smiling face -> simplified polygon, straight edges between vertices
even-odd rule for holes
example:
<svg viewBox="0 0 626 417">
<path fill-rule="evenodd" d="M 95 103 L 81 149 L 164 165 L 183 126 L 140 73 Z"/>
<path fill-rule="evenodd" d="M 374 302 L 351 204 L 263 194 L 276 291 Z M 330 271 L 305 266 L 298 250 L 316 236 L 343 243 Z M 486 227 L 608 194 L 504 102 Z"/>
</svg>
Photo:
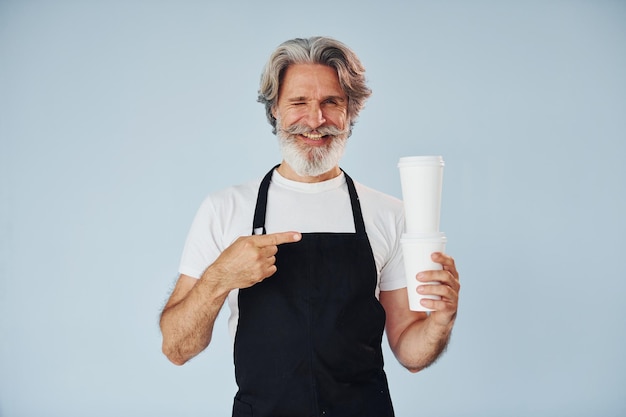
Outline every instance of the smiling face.
<svg viewBox="0 0 626 417">
<path fill-rule="evenodd" d="M 277 121 L 277 134 L 284 160 L 278 171 L 287 178 L 305 182 L 324 181 L 340 174 L 338 164 L 343 152 L 350 128 L 347 114 L 348 98 L 341 87 L 335 69 L 326 65 L 314 64 L 293 64 L 286 69 L 282 80 L 277 102 L 272 112 Z"/>
</svg>

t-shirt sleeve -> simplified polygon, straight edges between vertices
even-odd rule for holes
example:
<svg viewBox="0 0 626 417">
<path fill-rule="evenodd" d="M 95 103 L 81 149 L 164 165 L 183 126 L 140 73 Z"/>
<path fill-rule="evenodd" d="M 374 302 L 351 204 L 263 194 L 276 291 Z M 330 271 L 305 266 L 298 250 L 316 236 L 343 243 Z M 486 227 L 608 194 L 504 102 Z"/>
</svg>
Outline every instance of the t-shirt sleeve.
<svg viewBox="0 0 626 417">
<path fill-rule="evenodd" d="M 206 268 L 217 259 L 222 250 L 220 222 L 215 220 L 217 217 L 214 205 L 210 197 L 207 197 L 202 203 L 195 216 L 187 236 L 180 262 L 179 273 L 195 278 L 200 278 Z"/>
<path fill-rule="evenodd" d="M 390 255 L 388 260 L 381 270 L 381 275 L 379 287 L 381 291 L 390 291 L 407 287 L 404 267 L 403 254 L 400 243 L 400 239 L 404 225 L 404 218 L 401 216 L 396 219 L 395 230 L 391 231 L 389 237 L 391 241 L 390 251 Z"/>
</svg>

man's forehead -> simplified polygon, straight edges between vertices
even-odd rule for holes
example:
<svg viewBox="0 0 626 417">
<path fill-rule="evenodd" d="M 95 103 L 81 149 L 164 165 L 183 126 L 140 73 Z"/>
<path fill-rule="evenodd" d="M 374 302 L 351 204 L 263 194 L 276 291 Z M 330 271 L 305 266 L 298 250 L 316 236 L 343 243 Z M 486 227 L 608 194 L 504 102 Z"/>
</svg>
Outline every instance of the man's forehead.
<svg viewBox="0 0 626 417">
<path fill-rule="evenodd" d="M 288 92 L 289 99 L 307 98 L 313 91 L 317 95 L 332 96 L 340 98 L 345 98 L 345 93 L 342 88 L 335 68 L 320 64 L 292 64 L 286 69 L 281 81 L 280 88 L 281 92 Z"/>
</svg>

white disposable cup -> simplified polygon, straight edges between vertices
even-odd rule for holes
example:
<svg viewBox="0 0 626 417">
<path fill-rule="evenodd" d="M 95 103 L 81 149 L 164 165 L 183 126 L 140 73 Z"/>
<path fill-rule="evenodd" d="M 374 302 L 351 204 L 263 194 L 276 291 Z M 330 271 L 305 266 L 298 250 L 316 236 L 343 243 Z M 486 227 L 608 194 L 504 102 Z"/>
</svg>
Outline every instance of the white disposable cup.
<svg viewBox="0 0 626 417">
<path fill-rule="evenodd" d="M 403 234 L 401 241 L 402 246 L 409 304 L 410 311 L 434 311 L 421 305 L 420 300 L 427 298 L 439 300 L 440 296 L 422 295 L 417 292 L 418 285 L 439 285 L 439 282 L 422 282 L 417 280 L 416 276 L 419 272 L 433 270 L 442 270 L 442 265 L 432 261 L 431 256 L 433 252 L 444 252 L 447 239 L 442 231 L 434 233 L 415 233 L 411 234 L 407 233 Z"/>
<path fill-rule="evenodd" d="M 444 163 L 442 156 L 413 156 L 409 157 L 401 157 L 398 163 L 405 213 L 405 232 L 410 233 L 419 233 L 438 232 L 440 223 L 440 212 Z"/>
</svg>

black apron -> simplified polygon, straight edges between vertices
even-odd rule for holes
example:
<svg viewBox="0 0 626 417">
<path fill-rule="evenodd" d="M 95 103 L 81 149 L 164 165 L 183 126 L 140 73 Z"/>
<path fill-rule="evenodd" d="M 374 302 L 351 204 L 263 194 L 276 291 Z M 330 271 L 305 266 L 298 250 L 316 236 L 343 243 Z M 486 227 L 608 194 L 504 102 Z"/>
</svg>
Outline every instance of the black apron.
<svg viewBox="0 0 626 417">
<path fill-rule="evenodd" d="M 233 417 L 307 417 L 311 416 L 370 417 L 390 417 L 394 415 L 383 365 L 381 345 L 386 313 L 375 296 L 377 274 L 373 254 L 367 235 L 356 190 L 349 176 L 345 175 L 351 201 L 356 233 L 303 233 L 300 242 L 281 245 L 276 256 L 277 273 L 252 287 L 238 291 L 239 318 L 234 347 L 235 376 L 239 389 L 234 400 Z M 268 191 L 273 169 L 265 177 L 260 186 L 254 218 L 253 231 L 262 229 L 265 234 L 265 215 Z"/>
</svg>

